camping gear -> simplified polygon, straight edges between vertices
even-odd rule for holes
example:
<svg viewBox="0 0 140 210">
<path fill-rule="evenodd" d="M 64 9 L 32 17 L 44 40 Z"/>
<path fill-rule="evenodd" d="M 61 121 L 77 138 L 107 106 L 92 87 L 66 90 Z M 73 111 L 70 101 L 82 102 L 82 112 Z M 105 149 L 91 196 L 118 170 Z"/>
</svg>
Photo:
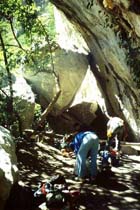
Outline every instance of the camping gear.
<svg viewBox="0 0 140 210">
<path fill-rule="evenodd" d="M 65 179 L 64 176 L 60 175 L 57 175 L 48 180 L 40 185 L 38 189 L 35 191 L 34 196 L 35 198 L 43 196 L 45 197 L 46 207 L 49 209 L 56 208 L 54 209 L 59 209 L 64 207 L 67 206 L 69 210 L 73 210 L 75 209 L 77 205 L 77 201 L 79 197 L 80 193 L 80 191 L 76 190 L 69 190 Z"/>
</svg>

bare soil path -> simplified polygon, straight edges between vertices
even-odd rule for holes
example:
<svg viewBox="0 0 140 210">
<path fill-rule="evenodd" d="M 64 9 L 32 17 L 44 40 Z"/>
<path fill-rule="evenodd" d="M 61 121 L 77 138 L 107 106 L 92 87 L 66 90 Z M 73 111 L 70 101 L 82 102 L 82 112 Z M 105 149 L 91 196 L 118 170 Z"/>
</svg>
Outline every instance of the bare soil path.
<svg viewBox="0 0 140 210">
<path fill-rule="evenodd" d="M 73 177 L 73 173 L 74 159 L 66 158 L 62 157 L 60 151 L 51 145 L 49 139 L 42 143 L 30 141 L 23 141 L 23 143 L 20 143 L 17 154 L 18 158 L 18 164 L 20 172 L 20 179 L 24 184 L 26 186 L 36 187 L 40 181 L 43 181 L 48 179 L 52 176 L 56 174 L 63 174 L 68 182 L 69 187 L 77 188 L 81 190 L 81 198 L 79 202 L 79 210 L 136 210 L 140 210 L 140 156 L 123 156 L 121 161 L 123 165 L 117 168 L 113 167 L 110 172 L 99 172 L 97 178 L 96 182 L 93 184 L 86 184 L 86 183 L 81 186 L 78 182 L 74 181 Z"/>
</svg>

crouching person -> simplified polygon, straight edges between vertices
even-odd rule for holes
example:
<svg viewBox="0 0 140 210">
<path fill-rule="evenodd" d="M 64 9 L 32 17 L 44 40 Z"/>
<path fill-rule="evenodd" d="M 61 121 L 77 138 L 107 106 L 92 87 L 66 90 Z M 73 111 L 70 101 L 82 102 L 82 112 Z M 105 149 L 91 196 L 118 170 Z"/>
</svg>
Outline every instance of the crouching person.
<svg viewBox="0 0 140 210">
<path fill-rule="evenodd" d="M 114 166 L 119 166 L 120 152 L 121 147 L 120 144 L 123 139 L 124 135 L 124 121 L 118 117 L 111 117 L 108 122 L 107 125 L 107 139 L 108 137 L 107 144 L 108 150 L 110 153 L 111 160 L 111 164 Z"/>
<path fill-rule="evenodd" d="M 92 183 L 95 179 L 97 174 L 97 157 L 99 146 L 99 139 L 97 135 L 92 131 L 82 131 L 77 133 L 69 144 L 69 146 L 74 152 L 76 156 L 75 173 L 77 176 L 79 181 L 84 182 L 87 174 L 87 166 L 86 164 L 90 157 L 90 170 L 89 168 L 90 176 L 90 180 Z"/>
</svg>

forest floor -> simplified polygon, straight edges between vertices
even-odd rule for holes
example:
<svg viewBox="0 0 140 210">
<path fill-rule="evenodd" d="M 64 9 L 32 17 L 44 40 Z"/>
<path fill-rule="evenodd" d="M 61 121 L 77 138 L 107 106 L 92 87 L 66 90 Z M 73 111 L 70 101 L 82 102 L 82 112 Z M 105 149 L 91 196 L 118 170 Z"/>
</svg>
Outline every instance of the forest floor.
<svg viewBox="0 0 140 210">
<path fill-rule="evenodd" d="M 38 183 L 45 180 L 50 179 L 53 175 L 60 174 L 64 175 L 68 184 L 69 188 L 74 188 L 80 190 L 81 194 L 80 193 L 79 205 L 78 209 L 81 210 L 87 209 L 85 210 L 140 210 L 140 156 L 122 156 L 121 161 L 122 165 L 116 168 L 112 167 L 110 172 L 103 171 L 99 171 L 96 182 L 93 184 L 85 183 L 81 185 L 73 179 L 73 171 L 75 159 L 63 157 L 59 149 L 57 149 L 51 144 L 51 140 L 49 138 L 41 142 L 29 141 L 25 140 L 19 144 L 17 149 L 18 165 L 20 173 L 20 180 L 25 186 L 29 186 L 33 188 L 37 187 Z"/>
</svg>

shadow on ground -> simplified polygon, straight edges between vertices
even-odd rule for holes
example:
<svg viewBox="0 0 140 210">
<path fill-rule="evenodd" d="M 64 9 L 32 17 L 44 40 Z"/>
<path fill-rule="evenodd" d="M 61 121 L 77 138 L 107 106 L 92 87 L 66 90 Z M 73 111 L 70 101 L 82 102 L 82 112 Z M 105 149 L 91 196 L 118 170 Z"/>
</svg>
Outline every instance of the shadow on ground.
<svg viewBox="0 0 140 210">
<path fill-rule="evenodd" d="M 111 171 L 107 171 L 99 172 L 95 183 L 91 184 L 86 183 L 82 185 L 80 183 L 73 181 L 73 175 L 74 159 L 66 158 L 62 157 L 60 151 L 52 146 L 50 141 L 47 142 L 39 143 L 31 141 L 27 141 L 23 140 L 18 146 L 17 149 L 18 165 L 20 172 L 20 180 L 24 185 L 22 189 L 27 200 L 25 203 L 28 203 L 28 199 L 31 192 L 30 190 L 25 190 L 26 187 L 32 190 L 37 188 L 39 182 L 46 180 L 53 176 L 53 175 L 60 174 L 64 175 L 70 188 L 74 188 L 79 189 L 81 193 L 79 201 L 79 210 L 118 210 L 140 210 L 140 182 L 139 184 L 140 176 L 140 160 L 133 160 L 133 158 L 126 156 L 122 157 L 122 166 L 116 168 L 112 167 Z M 31 208 L 25 207 L 25 208 L 18 206 L 18 208 L 8 209 L 9 210 L 30 210 Z M 30 202 L 34 202 L 30 198 Z"/>
</svg>

